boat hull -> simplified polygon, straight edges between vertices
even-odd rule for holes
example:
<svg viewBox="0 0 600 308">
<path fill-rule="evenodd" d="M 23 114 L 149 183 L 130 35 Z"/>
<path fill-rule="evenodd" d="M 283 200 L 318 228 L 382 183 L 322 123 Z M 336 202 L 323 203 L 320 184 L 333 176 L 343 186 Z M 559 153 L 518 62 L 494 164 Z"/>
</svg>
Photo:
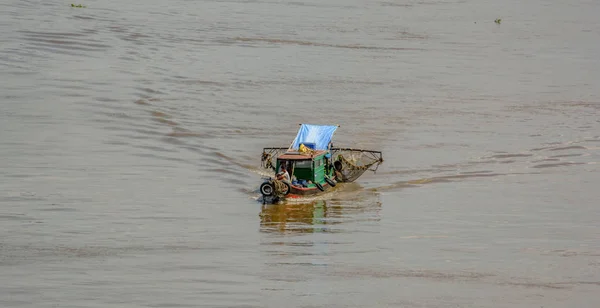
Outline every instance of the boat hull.
<svg viewBox="0 0 600 308">
<path fill-rule="evenodd" d="M 275 188 L 277 186 L 282 186 L 280 185 L 275 185 L 274 180 L 270 180 L 263 183 L 261 187 L 261 192 L 263 196 L 263 203 L 276 203 L 287 199 L 289 200 L 293 200 L 311 197 L 326 193 L 332 190 L 333 186 L 328 183 L 324 183 L 320 185 L 323 189 L 322 190 L 317 187 L 303 187 L 286 184 L 289 188 L 289 190 L 287 193 Z M 263 186 L 264 186 L 271 189 L 263 191 Z"/>
<path fill-rule="evenodd" d="M 318 189 L 320 188 L 314 187 L 308 188 L 293 186 L 290 187 L 290 191 L 286 196 L 285 194 L 284 198 L 290 197 L 292 198 L 297 197 L 295 198 L 306 196 L 312 196 L 327 192 L 329 190 L 332 188 L 328 183 L 322 184 L 323 190 Z"/>
</svg>

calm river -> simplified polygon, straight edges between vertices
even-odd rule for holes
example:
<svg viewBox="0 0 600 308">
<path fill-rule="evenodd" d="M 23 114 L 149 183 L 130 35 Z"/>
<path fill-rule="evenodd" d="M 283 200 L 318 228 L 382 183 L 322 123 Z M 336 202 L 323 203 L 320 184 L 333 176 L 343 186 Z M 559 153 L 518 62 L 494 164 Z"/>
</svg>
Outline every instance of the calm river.
<svg viewBox="0 0 600 308">
<path fill-rule="evenodd" d="M 477 1 L 473 0 L 262 0 L 84 1 L 79 9 L 66 1 L 0 0 L 0 307 L 562 307 L 600 307 L 600 0 Z M 262 147 L 288 146 L 301 123 L 341 125 L 334 137 L 335 145 L 381 150 L 385 160 L 376 173 L 367 172 L 355 183 L 339 186 L 332 194 L 304 202 L 262 206 L 257 189 L 267 171 L 259 167 Z"/>
</svg>

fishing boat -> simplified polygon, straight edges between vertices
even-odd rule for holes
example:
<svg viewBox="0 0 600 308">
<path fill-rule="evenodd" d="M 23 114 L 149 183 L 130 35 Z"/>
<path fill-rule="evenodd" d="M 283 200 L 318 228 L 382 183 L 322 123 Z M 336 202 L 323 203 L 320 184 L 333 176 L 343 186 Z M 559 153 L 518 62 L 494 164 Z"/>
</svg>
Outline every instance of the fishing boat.
<svg viewBox="0 0 600 308">
<path fill-rule="evenodd" d="M 300 124 L 300 128 L 295 138 L 289 147 L 274 147 L 264 148 L 261 157 L 262 168 L 271 169 L 277 174 L 273 177 L 264 178 L 259 190 L 263 197 L 263 202 L 275 202 L 284 199 L 318 195 L 327 192 L 340 183 L 353 182 L 368 170 L 375 172 L 383 161 L 382 152 L 362 149 L 334 147 L 332 143 L 333 134 L 340 127 L 336 125 L 324 125 Z"/>
</svg>

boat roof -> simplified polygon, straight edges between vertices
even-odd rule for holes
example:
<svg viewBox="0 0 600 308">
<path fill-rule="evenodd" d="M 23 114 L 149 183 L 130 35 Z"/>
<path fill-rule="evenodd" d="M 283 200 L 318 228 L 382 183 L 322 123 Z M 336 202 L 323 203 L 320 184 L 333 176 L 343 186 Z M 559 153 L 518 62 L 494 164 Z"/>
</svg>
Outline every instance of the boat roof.
<svg viewBox="0 0 600 308">
<path fill-rule="evenodd" d="M 293 152 L 287 151 L 289 152 L 284 153 L 277 158 L 280 160 L 311 160 L 315 157 L 317 157 L 326 153 L 328 151 L 322 150 L 315 150 L 317 151 L 312 151 L 312 153 L 307 153 Z"/>
</svg>

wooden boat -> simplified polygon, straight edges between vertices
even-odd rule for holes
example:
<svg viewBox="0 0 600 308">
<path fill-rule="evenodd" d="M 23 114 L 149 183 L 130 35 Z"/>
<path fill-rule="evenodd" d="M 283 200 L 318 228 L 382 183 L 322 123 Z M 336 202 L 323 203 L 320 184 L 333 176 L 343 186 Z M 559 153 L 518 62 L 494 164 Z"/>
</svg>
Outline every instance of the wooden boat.
<svg viewBox="0 0 600 308">
<path fill-rule="evenodd" d="M 264 148 L 261 158 L 262 167 L 274 170 L 277 175 L 283 165 L 289 172 L 289 180 L 278 176 L 266 178 L 260 186 L 260 191 L 263 197 L 263 202 L 274 201 L 283 199 L 317 195 L 329 191 L 339 183 L 356 181 L 366 170 L 375 171 L 383 161 L 381 152 L 361 149 L 345 148 L 337 148 L 332 146 L 331 140 L 335 131 L 340 126 L 301 124 L 297 136 L 288 148 L 278 147 Z"/>
</svg>

